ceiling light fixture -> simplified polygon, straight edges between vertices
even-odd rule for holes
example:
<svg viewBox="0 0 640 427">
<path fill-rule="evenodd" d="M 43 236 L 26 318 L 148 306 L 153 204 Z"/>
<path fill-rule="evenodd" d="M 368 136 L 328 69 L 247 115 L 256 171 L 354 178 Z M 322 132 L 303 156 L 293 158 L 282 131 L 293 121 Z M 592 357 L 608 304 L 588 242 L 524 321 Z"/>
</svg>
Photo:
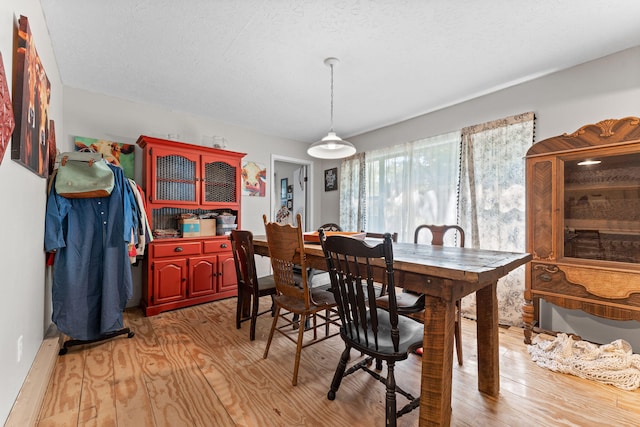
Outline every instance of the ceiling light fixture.
<svg viewBox="0 0 640 427">
<path fill-rule="evenodd" d="M 308 148 L 307 152 L 310 156 L 323 159 L 338 159 L 348 157 L 356 153 L 356 148 L 348 141 L 342 139 L 334 133 L 333 124 L 333 106 L 334 102 L 333 89 L 333 67 L 340 61 L 336 58 L 331 57 L 324 60 L 324 64 L 330 67 L 331 71 L 331 128 L 327 135 L 319 141 L 315 142 Z"/>
</svg>

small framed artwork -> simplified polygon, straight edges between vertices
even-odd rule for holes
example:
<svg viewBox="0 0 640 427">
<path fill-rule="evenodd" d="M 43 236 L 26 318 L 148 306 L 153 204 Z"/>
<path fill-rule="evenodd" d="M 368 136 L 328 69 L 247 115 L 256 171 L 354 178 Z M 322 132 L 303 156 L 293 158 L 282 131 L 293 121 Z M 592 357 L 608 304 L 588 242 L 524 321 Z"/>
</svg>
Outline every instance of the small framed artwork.
<svg viewBox="0 0 640 427">
<path fill-rule="evenodd" d="M 281 199 L 286 199 L 287 195 L 288 178 L 285 178 L 281 179 Z"/>
<path fill-rule="evenodd" d="M 244 161 L 242 165 L 241 175 L 242 177 L 242 195 L 246 196 L 265 197 L 266 193 L 267 177 L 267 171 L 265 166 L 261 163 L 250 161 Z"/>
<path fill-rule="evenodd" d="M 338 184 L 337 167 L 335 168 L 329 169 L 324 172 L 325 191 L 333 191 L 338 189 Z"/>
</svg>

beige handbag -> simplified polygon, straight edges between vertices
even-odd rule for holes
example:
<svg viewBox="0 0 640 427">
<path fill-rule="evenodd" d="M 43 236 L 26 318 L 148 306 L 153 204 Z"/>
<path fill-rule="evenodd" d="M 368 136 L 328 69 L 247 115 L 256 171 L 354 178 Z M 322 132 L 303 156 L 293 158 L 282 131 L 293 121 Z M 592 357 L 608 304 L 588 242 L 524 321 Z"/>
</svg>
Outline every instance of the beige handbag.
<svg viewBox="0 0 640 427">
<path fill-rule="evenodd" d="M 55 162 L 58 166 L 55 181 L 55 188 L 57 193 L 61 196 L 68 198 L 82 198 L 105 197 L 110 195 L 114 187 L 114 174 L 100 153 L 84 152 L 67 152 L 58 154 Z"/>
</svg>

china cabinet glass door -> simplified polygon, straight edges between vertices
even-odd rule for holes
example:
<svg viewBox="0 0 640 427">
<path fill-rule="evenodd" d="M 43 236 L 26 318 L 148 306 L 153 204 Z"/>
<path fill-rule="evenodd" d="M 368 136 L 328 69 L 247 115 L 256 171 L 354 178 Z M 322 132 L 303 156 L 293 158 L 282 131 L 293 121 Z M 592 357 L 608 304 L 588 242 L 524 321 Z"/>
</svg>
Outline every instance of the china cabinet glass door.
<svg viewBox="0 0 640 427">
<path fill-rule="evenodd" d="M 564 257 L 634 263 L 640 262 L 640 153 L 578 158 L 564 161 Z"/>
</svg>

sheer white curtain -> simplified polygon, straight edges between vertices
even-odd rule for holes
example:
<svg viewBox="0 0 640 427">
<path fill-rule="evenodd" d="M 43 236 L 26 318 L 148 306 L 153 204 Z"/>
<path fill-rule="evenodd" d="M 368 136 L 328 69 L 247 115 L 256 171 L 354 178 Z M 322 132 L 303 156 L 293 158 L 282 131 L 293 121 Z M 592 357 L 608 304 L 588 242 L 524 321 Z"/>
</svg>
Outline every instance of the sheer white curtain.
<svg viewBox="0 0 640 427">
<path fill-rule="evenodd" d="M 465 246 L 470 247 L 519 252 L 525 252 L 525 168 L 524 155 L 533 142 L 534 130 L 534 113 L 527 113 L 462 129 L 461 166 L 459 207 L 459 223 L 465 231 L 466 237 Z M 498 297 L 499 323 L 511 325 L 522 325 L 521 311 L 524 301 L 524 267 L 520 267 L 499 281 L 497 291 Z M 476 318 L 475 293 L 463 299 L 462 305 L 463 315 L 470 318 Z"/>
<path fill-rule="evenodd" d="M 340 193 L 339 197 L 340 209 L 340 226 L 345 231 L 360 231 L 365 229 L 366 213 L 366 191 L 365 187 L 366 181 L 365 175 L 366 173 L 366 154 L 362 152 L 343 160 L 341 166 L 339 188 Z"/>
<path fill-rule="evenodd" d="M 456 197 L 457 191 L 460 137 L 461 132 L 457 131 L 383 149 L 367 152 L 366 163 L 366 222 L 363 230 L 374 232 L 398 232 L 400 242 L 413 242 L 413 233 L 417 226 L 424 223 L 442 224 L 447 223 L 456 224 Z"/>
</svg>

